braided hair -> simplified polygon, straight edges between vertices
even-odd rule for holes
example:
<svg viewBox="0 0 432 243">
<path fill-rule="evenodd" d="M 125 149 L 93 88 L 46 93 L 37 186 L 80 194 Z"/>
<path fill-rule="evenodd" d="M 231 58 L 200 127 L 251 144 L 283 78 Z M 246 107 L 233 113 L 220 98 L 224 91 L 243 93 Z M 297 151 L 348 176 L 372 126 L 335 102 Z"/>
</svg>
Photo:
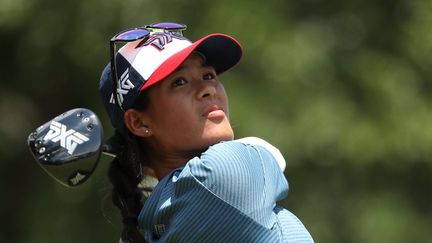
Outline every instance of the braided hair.
<svg viewBox="0 0 432 243">
<path fill-rule="evenodd" d="M 145 166 L 145 157 L 143 153 L 143 148 L 142 139 L 127 131 L 125 137 L 116 132 L 116 137 L 122 137 L 123 141 L 121 143 L 122 145 L 120 151 L 117 155 L 111 162 L 108 171 L 108 178 L 112 185 L 112 199 L 113 203 L 120 211 L 122 218 L 123 228 L 119 243 L 142 243 L 146 242 L 144 238 L 139 231 L 137 218 L 143 206 L 142 202 L 143 192 L 137 187 L 143 178 L 143 166 Z M 133 108 L 139 110 L 145 110 L 149 104 L 148 92 L 145 92 L 139 96 Z"/>
</svg>

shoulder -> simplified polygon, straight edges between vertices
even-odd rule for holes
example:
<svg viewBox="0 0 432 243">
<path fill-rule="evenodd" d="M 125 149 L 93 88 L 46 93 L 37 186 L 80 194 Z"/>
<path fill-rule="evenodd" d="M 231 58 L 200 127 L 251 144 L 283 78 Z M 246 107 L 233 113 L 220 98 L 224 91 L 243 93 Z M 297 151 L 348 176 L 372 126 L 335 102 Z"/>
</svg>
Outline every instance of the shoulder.
<svg viewBox="0 0 432 243">
<path fill-rule="evenodd" d="M 250 148 L 246 145 L 235 140 L 231 141 L 226 141 L 210 146 L 205 152 L 201 154 L 200 159 L 205 163 L 209 163 L 213 162 L 218 161 L 218 163 L 222 163 L 226 161 L 233 162 L 239 162 L 251 159 L 249 158 L 254 156 Z"/>
<path fill-rule="evenodd" d="M 280 151 L 276 147 L 264 140 L 260 138 L 256 137 L 248 137 L 240 139 L 234 141 L 244 144 L 245 144 L 256 147 L 261 147 L 265 150 L 270 153 L 273 158 L 277 163 L 282 171 L 284 171 L 286 166 L 286 162 L 283 156 Z"/>
<path fill-rule="evenodd" d="M 244 144 L 234 141 L 226 141 L 211 146 L 204 152 L 200 156 L 193 159 L 188 162 L 183 172 L 190 171 L 192 175 L 202 182 L 212 184 L 216 181 L 222 182 L 222 181 L 226 182 L 228 178 L 245 174 L 255 164 L 259 164 L 259 157 L 255 151 Z"/>
<path fill-rule="evenodd" d="M 255 148 L 249 144 L 243 143 L 236 140 L 231 141 L 227 141 L 216 144 L 208 148 L 199 158 L 201 163 L 217 171 L 223 172 L 225 176 L 227 176 L 232 173 L 237 175 L 243 171 L 247 170 L 255 165 L 259 165 L 262 158 L 260 155 L 260 149 Z"/>
<path fill-rule="evenodd" d="M 222 142 L 212 146 L 205 152 L 201 156 L 201 160 L 210 162 L 214 161 L 218 161 L 218 163 L 222 163 L 228 161 L 232 166 L 232 163 L 246 163 L 250 166 L 254 162 L 262 162 L 269 163 L 269 165 L 273 165 L 277 164 L 279 168 L 283 171 L 285 170 L 286 164 L 285 160 L 279 149 L 262 139 L 257 137 L 248 137 L 230 141 Z"/>
<path fill-rule="evenodd" d="M 285 180 L 283 174 L 283 169 L 285 166 L 285 161 L 279 150 L 260 138 L 251 138 L 253 137 L 236 140 L 223 142 L 213 145 L 199 157 L 193 159 L 187 163 L 186 168 L 194 177 L 205 184 L 215 185 L 235 183 L 242 181 L 246 183 L 262 181 L 266 177 L 272 177 L 277 180 L 281 179 Z"/>
<path fill-rule="evenodd" d="M 241 211 L 258 222 L 270 222 L 268 216 L 276 201 L 283 199 L 288 194 L 288 183 L 276 159 L 278 156 L 283 158 L 278 149 L 279 156 L 277 155 L 275 148 L 263 140 L 258 138 L 249 138 L 218 143 L 212 146 L 199 157 L 189 161 L 182 174 L 193 178 L 219 198 Z"/>
</svg>

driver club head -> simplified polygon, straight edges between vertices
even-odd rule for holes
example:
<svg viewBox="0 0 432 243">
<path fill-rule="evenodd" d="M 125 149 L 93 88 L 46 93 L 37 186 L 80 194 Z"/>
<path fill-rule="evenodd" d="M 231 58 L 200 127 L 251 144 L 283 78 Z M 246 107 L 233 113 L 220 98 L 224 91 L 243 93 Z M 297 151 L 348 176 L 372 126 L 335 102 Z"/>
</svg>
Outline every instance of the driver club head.
<svg viewBox="0 0 432 243">
<path fill-rule="evenodd" d="M 95 169 L 99 161 L 102 149 L 103 139 L 103 128 L 97 116 L 93 111 L 83 108 L 77 108 L 68 111 L 56 117 L 39 127 L 28 136 L 27 142 L 31 152 L 38 164 L 51 176 L 63 185 L 70 187 L 74 187 L 79 185 L 86 181 L 91 175 Z"/>
</svg>

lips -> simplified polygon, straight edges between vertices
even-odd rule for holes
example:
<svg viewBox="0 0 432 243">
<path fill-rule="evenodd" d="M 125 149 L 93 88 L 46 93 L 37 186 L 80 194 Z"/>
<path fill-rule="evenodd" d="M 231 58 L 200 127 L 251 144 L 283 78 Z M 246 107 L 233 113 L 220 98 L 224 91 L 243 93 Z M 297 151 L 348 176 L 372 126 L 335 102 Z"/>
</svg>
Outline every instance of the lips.
<svg viewBox="0 0 432 243">
<path fill-rule="evenodd" d="M 204 111 L 202 115 L 203 116 L 207 118 L 218 118 L 226 116 L 224 111 L 220 106 L 216 105 L 209 105 Z"/>
</svg>

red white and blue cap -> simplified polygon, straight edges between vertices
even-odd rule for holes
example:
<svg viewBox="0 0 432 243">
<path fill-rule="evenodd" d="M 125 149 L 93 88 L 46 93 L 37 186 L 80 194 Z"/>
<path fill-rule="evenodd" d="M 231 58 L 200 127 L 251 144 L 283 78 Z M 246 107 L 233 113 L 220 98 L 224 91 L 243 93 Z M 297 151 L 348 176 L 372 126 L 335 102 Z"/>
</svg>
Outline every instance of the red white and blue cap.
<svg viewBox="0 0 432 243">
<path fill-rule="evenodd" d="M 154 32 L 143 40 L 141 39 L 127 43 L 118 51 L 115 59 L 116 61 L 118 80 L 116 94 L 113 94 L 113 85 L 110 64 L 106 66 L 102 73 L 99 85 L 99 90 L 101 94 L 103 102 L 113 125 L 121 134 L 125 135 L 125 126 L 123 120 L 124 111 L 132 107 L 140 92 L 145 90 L 164 79 L 179 67 L 192 52 L 197 51 L 204 55 L 208 64 L 214 67 L 217 74 L 220 74 L 229 69 L 238 63 L 242 55 L 242 49 L 240 43 L 231 36 L 224 34 L 210 34 L 194 42 L 192 42 L 184 37 L 166 32 Z M 114 95 L 117 95 L 118 105 L 114 100 Z"/>
</svg>

